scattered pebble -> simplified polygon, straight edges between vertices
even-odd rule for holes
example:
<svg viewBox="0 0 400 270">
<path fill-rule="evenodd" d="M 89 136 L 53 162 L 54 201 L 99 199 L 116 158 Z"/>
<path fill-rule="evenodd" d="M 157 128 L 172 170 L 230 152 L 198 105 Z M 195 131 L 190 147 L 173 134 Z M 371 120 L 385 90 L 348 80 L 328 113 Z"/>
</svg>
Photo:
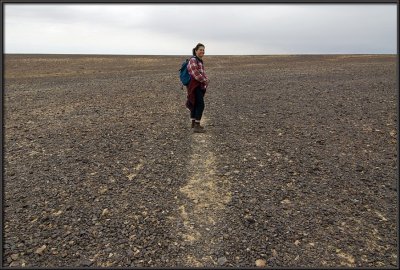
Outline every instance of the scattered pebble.
<svg viewBox="0 0 400 270">
<path fill-rule="evenodd" d="M 42 255 L 44 251 L 47 247 L 48 246 L 44 245 L 40 247 L 41 248 L 36 249 L 35 253 L 41 255 Z"/>
<path fill-rule="evenodd" d="M 104 209 L 103 210 L 101 216 L 105 216 L 109 214 L 111 212 L 106 208 Z"/>
<path fill-rule="evenodd" d="M 225 257 L 222 257 L 218 258 L 218 264 L 222 266 L 223 265 L 227 262 L 227 258 Z"/>
<path fill-rule="evenodd" d="M 265 261 L 267 260 L 261 259 L 257 259 L 255 263 L 257 267 L 265 267 L 267 262 Z"/>
</svg>

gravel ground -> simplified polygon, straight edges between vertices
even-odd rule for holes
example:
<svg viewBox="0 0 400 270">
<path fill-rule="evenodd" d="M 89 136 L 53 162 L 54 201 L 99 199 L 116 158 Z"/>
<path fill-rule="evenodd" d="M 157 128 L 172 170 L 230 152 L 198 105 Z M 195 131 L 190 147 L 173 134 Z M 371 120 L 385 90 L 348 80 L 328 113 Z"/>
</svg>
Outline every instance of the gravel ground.
<svg viewBox="0 0 400 270">
<path fill-rule="evenodd" d="M 246 267 L 264 266 L 317 267 L 370 267 L 397 266 L 397 154 L 396 55 L 257 56 L 205 56 L 205 66 L 211 80 L 205 99 L 206 105 L 203 122 L 207 130 L 205 134 L 192 134 L 188 111 L 184 106 L 186 94 L 180 87 L 176 72 L 185 57 L 167 56 L 97 56 L 5 55 L 4 123 L 4 231 L 3 266 L 52 267 L 72 266 L 177 267 L 203 266 Z"/>
</svg>

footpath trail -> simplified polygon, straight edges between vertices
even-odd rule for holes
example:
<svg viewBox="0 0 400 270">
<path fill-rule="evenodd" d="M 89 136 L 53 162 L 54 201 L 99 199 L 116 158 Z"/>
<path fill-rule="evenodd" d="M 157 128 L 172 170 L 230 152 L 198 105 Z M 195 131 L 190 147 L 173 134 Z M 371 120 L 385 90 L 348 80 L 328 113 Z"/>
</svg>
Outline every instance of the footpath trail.
<svg viewBox="0 0 400 270">
<path fill-rule="evenodd" d="M 218 231 L 217 223 L 223 221 L 225 205 L 230 201 L 230 189 L 229 182 L 222 176 L 217 174 L 215 159 L 212 144 L 213 139 L 211 129 L 208 133 L 198 134 L 194 134 L 191 138 L 191 150 L 189 166 L 189 177 L 186 185 L 179 190 L 191 200 L 191 204 L 180 205 L 181 215 L 184 221 L 184 229 L 183 236 L 186 242 L 185 246 L 189 247 L 185 251 L 187 258 L 186 266 L 211 266 L 217 263 L 211 255 L 215 253 L 214 249 L 221 245 L 214 236 Z M 202 123 L 207 126 L 209 122 L 205 116 Z"/>
<path fill-rule="evenodd" d="M 397 267 L 397 156 L 396 57 L 388 55 L 296 56 L 207 56 L 205 63 L 211 82 L 205 97 L 204 127 L 208 130 L 203 134 L 193 134 L 185 106 L 185 92 L 179 89 L 177 70 L 184 57 L 168 56 L 43 56 L 7 55 L 5 59 L 4 128 L 4 245 L 3 266 L 50 267 L 255 267 Z"/>
</svg>

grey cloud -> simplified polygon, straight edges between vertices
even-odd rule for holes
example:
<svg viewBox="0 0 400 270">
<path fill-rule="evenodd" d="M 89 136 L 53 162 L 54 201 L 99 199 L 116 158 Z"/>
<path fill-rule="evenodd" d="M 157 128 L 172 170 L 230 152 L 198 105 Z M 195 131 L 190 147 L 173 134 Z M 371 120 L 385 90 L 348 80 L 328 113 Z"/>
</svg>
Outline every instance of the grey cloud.
<svg viewBox="0 0 400 270">
<path fill-rule="evenodd" d="M 273 5 L 269 4 L 255 5 L 150 5 L 129 4 L 123 5 L 94 4 L 88 5 L 57 4 L 49 5 L 16 5 L 6 4 L 5 14 L 6 32 L 15 24 L 33 25 L 36 23 L 42 26 L 51 24 L 55 27 L 63 25 L 60 30 L 67 29 L 65 25 L 73 25 L 75 29 L 81 30 L 86 32 L 93 28 L 93 38 L 101 39 L 100 35 L 111 35 L 122 42 L 135 35 L 139 38 L 142 33 L 162 39 L 162 37 L 189 42 L 197 41 L 201 38 L 215 44 L 229 44 L 243 48 L 248 47 L 261 52 L 270 48 L 279 48 L 292 52 L 298 51 L 303 53 L 312 52 L 318 53 L 338 51 L 353 53 L 358 50 L 364 52 L 369 50 L 376 53 L 380 51 L 396 53 L 396 5 L 306 5 Z M 165 50 L 167 44 L 160 44 L 160 50 Z M 6 44 L 14 44 L 19 43 L 14 40 Z M 43 39 L 47 33 L 43 30 Z M 225 50 L 219 47 L 219 51 Z"/>
<path fill-rule="evenodd" d="M 162 14 L 154 11 L 153 20 L 139 26 L 154 32 L 162 32 L 181 37 L 190 36 L 193 32 L 200 31 L 206 38 L 216 40 L 234 41 L 239 39 L 262 43 L 266 40 L 271 39 L 295 43 L 300 39 L 315 43 L 325 44 L 329 42 L 329 37 L 340 40 L 354 40 L 357 46 L 357 39 L 362 43 L 368 40 L 375 39 L 379 37 L 393 35 L 395 30 L 394 23 L 395 14 L 387 16 L 388 9 L 384 6 L 376 7 L 355 5 L 345 6 L 332 5 L 328 7 L 323 5 L 310 7 L 304 6 L 300 7 L 297 12 L 284 12 L 280 17 L 276 16 L 270 18 L 261 12 L 268 14 L 269 6 L 258 6 L 258 14 L 249 14 L 248 10 L 236 7 L 221 9 L 204 9 L 202 13 L 190 12 L 183 13 L 180 9 Z M 172 19 L 167 19 L 167 14 Z"/>
</svg>

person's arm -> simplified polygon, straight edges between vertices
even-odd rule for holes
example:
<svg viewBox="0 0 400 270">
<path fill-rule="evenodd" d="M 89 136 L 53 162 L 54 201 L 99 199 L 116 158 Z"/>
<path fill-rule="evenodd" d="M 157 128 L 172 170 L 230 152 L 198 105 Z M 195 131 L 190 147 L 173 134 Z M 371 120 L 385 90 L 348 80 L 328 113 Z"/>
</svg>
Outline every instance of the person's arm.
<svg viewBox="0 0 400 270">
<path fill-rule="evenodd" d="M 188 71 L 191 76 L 198 81 L 204 83 L 206 83 L 208 80 L 203 74 L 199 72 L 199 68 L 196 59 L 192 58 L 191 58 L 188 64 Z"/>
</svg>

